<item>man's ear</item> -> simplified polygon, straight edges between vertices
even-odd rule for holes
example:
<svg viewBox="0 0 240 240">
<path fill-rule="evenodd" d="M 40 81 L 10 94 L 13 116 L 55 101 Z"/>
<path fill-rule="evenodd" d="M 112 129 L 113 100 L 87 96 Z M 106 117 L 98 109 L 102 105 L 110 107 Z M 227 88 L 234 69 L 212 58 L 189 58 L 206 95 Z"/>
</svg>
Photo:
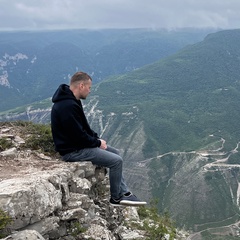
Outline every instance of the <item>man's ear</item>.
<svg viewBox="0 0 240 240">
<path fill-rule="evenodd" d="M 79 86 L 81 90 L 83 88 L 84 84 L 83 82 L 80 82 Z"/>
</svg>

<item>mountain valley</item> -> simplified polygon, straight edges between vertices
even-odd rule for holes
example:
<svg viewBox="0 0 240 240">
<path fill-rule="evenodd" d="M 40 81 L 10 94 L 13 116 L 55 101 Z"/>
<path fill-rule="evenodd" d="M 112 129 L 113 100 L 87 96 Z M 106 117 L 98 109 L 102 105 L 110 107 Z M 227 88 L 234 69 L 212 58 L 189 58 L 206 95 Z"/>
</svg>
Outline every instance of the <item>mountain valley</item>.
<svg viewBox="0 0 240 240">
<path fill-rule="evenodd" d="M 94 84 L 91 94 L 87 100 L 83 102 L 86 114 L 91 125 L 95 131 L 100 133 L 102 138 L 107 139 L 108 144 L 118 147 L 124 159 L 124 169 L 125 177 L 131 188 L 137 195 L 146 200 L 157 199 L 159 212 L 168 211 L 179 227 L 188 229 L 193 232 L 191 239 L 235 239 L 239 230 L 239 219 L 240 181 L 239 126 L 240 112 L 238 111 L 240 99 L 240 51 L 238 45 L 240 38 L 240 30 L 228 30 L 210 34 L 202 41 L 186 47 L 173 54 L 161 59 L 120 75 L 111 76 Z M 51 98 L 2 112 L 0 116 L 0 121 L 26 120 L 31 121 L 49 123 L 49 115 L 51 108 Z M 235 235 L 231 236 L 231 229 L 237 229 Z M 222 235 L 223 238 L 216 238 Z"/>
</svg>

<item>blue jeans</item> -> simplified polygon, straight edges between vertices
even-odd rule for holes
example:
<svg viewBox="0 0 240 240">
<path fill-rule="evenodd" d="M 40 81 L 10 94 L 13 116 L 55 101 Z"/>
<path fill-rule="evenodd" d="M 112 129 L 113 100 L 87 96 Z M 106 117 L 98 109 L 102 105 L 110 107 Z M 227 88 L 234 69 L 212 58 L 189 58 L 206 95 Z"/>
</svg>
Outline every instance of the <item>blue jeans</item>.
<svg viewBox="0 0 240 240">
<path fill-rule="evenodd" d="M 92 162 L 92 164 L 104 167 L 109 168 L 110 191 L 111 195 L 112 198 L 116 199 L 120 198 L 123 194 L 129 192 L 128 188 L 124 180 L 122 172 L 123 164 L 123 160 L 121 156 L 119 155 L 119 151 L 116 149 L 110 146 L 108 146 L 106 150 L 104 150 L 100 148 L 87 148 L 75 151 L 67 154 L 63 156 L 63 160 L 67 162 L 90 161 Z"/>
</svg>

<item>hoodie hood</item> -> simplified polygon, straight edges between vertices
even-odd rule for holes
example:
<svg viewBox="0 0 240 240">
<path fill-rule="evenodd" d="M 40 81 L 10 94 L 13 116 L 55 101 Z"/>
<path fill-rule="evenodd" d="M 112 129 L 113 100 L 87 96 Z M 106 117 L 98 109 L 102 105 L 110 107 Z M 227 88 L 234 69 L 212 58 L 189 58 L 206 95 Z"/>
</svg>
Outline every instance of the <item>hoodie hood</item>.
<svg viewBox="0 0 240 240">
<path fill-rule="evenodd" d="M 52 102 L 54 103 L 62 100 L 68 99 L 72 99 L 76 100 L 75 96 L 73 94 L 68 85 L 64 84 L 61 84 L 58 88 L 54 94 L 52 98 Z"/>
</svg>

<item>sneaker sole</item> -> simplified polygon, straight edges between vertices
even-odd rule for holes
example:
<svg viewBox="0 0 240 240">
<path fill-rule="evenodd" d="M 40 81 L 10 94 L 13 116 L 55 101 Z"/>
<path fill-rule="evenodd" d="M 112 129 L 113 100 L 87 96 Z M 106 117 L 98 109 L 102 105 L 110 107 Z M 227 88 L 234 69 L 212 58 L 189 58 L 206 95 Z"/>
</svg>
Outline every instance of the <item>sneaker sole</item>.
<svg viewBox="0 0 240 240">
<path fill-rule="evenodd" d="M 124 200 L 120 201 L 121 206 L 122 205 L 124 205 L 127 206 L 125 205 L 130 206 L 142 206 L 148 204 L 145 202 L 137 202 L 125 200 Z"/>
<path fill-rule="evenodd" d="M 125 207 L 123 205 L 110 203 L 111 206 L 116 207 Z"/>
</svg>

